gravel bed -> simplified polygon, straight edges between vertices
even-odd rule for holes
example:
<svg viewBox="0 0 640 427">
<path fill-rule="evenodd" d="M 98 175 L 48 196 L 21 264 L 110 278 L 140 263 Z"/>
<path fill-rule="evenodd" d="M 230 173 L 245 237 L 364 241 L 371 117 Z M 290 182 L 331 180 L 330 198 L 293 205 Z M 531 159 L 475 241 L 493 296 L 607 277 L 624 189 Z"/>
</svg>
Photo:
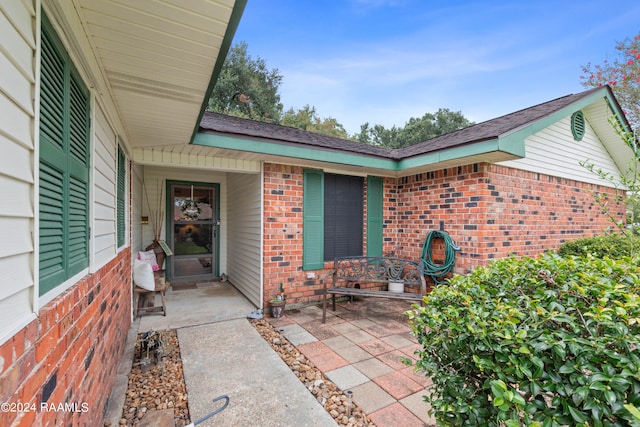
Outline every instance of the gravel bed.
<svg viewBox="0 0 640 427">
<path fill-rule="evenodd" d="M 175 427 L 183 427 L 190 423 L 187 395 L 177 334 L 175 330 L 158 331 L 159 338 L 164 344 L 164 354 L 155 365 L 153 354 L 149 354 L 150 364 L 141 363 L 147 356 L 145 351 L 140 351 L 140 334 L 137 341 L 132 369 L 128 377 L 128 387 L 126 393 L 122 416 L 119 423 L 122 426 L 137 426 L 145 415 L 150 411 L 173 408 Z"/>
<path fill-rule="evenodd" d="M 146 352 L 140 350 L 140 335 L 136 344 L 135 355 L 132 368 L 128 378 L 128 387 L 126 393 L 122 416 L 119 423 L 122 426 L 138 426 L 145 415 L 151 411 L 173 408 L 175 427 L 183 427 L 190 423 L 187 395 L 177 334 L 175 330 L 158 331 L 160 338 L 164 344 L 164 355 L 155 365 L 152 354 L 149 355 L 150 364 L 140 363 L 146 359 Z M 354 427 L 376 427 L 360 408 L 348 399 L 347 395 L 335 385 L 266 320 L 251 320 L 252 324 L 265 340 L 279 355 L 316 399 L 334 419 L 339 426 Z"/>
</svg>

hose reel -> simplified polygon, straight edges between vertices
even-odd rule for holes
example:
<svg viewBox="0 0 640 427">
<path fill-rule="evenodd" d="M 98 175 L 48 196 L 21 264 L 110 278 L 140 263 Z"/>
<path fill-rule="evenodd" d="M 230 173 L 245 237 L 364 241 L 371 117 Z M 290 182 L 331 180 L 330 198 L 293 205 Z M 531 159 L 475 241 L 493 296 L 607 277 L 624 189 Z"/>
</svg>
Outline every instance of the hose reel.
<svg viewBox="0 0 640 427">
<path fill-rule="evenodd" d="M 455 252 L 460 250 L 460 246 L 456 246 L 449 234 L 443 231 L 435 230 L 428 233 L 425 239 L 421 255 L 424 266 L 424 276 L 432 279 L 436 285 L 444 283 L 446 276 L 453 271 L 455 264 Z M 445 258 L 443 264 L 436 264 L 433 259 L 433 244 L 436 239 L 441 239 L 444 243 L 444 252 Z"/>
</svg>

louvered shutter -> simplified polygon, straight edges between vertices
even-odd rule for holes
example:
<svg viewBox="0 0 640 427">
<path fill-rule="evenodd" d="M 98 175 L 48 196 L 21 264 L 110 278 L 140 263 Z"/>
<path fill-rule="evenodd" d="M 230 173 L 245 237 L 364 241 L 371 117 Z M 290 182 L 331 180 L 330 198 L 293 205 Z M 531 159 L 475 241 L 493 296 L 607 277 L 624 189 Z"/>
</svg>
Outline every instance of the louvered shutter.
<svg viewBox="0 0 640 427">
<path fill-rule="evenodd" d="M 117 237 L 117 244 L 119 248 L 125 244 L 125 232 L 126 228 L 125 217 L 125 211 L 126 167 L 125 156 L 121 148 L 118 146 L 117 163 Z"/>
<path fill-rule="evenodd" d="M 40 212 L 39 232 L 40 236 L 39 246 L 40 296 L 49 291 L 88 266 L 89 254 L 88 244 L 89 234 L 89 98 L 87 90 L 73 70 L 70 59 L 57 39 L 47 19 L 43 17 L 41 65 L 40 128 L 39 196 Z"/>
<path fill-rule="evenodd" d="M 68 248 L 69 261 L 68 266 L 68 278 L 79 272 L 88 266 L 89 254 L 89 162 L 88 154 L 89 136 L 89 99 L 88 94 L 75 74 L 70 71 L 69 84 L 70 88 L 69 117 L 69 152 L 67 165 L 69 180 L 69 205 L 68 228 L 69 237 Z"/>
<path fill-rule="evenodd" d="M 370 176 L 367 179 L 367 256 L 382 256 L 383 244 L 383 178 Z"/>
<path fill-rule="evenodd" d="M 322 172 L 315 170 L 304 170 L 303 219 L 303 269 L 307 270 L 323 268 L 324 238 L 324 223 L 323 218 L 324 206 L 324 181 Z"/>
</svg>

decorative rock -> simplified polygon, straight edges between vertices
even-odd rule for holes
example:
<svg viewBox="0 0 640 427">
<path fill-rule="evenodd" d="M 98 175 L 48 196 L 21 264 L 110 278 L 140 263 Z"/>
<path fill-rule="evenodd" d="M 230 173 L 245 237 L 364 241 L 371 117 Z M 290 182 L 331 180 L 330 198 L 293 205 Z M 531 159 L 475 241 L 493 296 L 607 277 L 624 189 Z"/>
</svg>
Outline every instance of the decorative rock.
<svg viewBox="0 0 640 427">
<path fill-rule="evenodd" d="M 146 425 L 162 425 L 155 422 L 151 416 L 155 413 L 167 413 L 166 420 L 172 419 L 166 425 L 184 426 L 190 423 L 187 405 L 187 397 L 177 336 L 174 330 L 157 332 L 164 338 L 164 357 L 155 365 L 152 358 L 151 364 L 145 367 L 140 365 L 140 353 L 137 347 L 135 352 L 136 358 L 130 373 L 123 411 L 123 417 L 118 424 L 125 426 L 143 426 L 143 418 L 152 420 Z"/>
<path fill-rule="evenodd" d="M 335 420 L 337 425 L 349 427 L 374 427 L 375 425 L 369 420 L 361 409 L 352 403 L 351 408 L 352 417 L 345 417 L 347 397 L 336 385 L 329 380 L 303 355 L 293 346 L 265 319 L 251 321 L 255 328 L 279 355 L 311 393 L 315 396 L 317 400 Z"/>
</svg>

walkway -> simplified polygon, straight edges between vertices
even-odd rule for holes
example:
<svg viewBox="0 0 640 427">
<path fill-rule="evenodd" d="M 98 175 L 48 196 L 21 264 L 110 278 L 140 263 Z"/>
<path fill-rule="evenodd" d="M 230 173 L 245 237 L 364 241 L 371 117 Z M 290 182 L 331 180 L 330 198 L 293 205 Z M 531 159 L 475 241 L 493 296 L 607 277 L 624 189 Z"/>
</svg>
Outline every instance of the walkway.
<svg viewBox="0 0 640 427">
<path fill-rule="evenodd" d="M 421 347 L 410 333 L 405 311 L 411 308 L 411 304 L 405 301 L 376 298 L 363 298 L 358 301 L 339 303 L 336 312 L 327 309 L 327 323 L 321 324 L 322 309 L 318 306 L 310 306 L 297 310 L 288 310 L 282 318 L 275 319 L 266 317 L 286 338 L 335 384 L 344 391 L 352 390 L 354 402 L 364 410 L 378 427 L 417 427 L 435 425 L 435 420 L 427 414 L 429 407 L 424 401 L 425 389 L 431 384 L 428 378 L 414 373 L 412 368 L 402 362 L 403 358 L 416 359 L 414 352 Z"/>
<path fill-rule="evenodd" d="M 302 425 L 327 427 L 336 425 L 334 421 L 248 321 L 245 317 L 255 308 L 230 283 L 202 283 L 180 290 L 170 289 L 167 293 L 167 316 L 149 315 L 136 319 L 131 326 L 127 345 L 105 419 L 115 425 L 119 424 L 137 332 L 177 328 L 192 419 L 198 419 L 217 408 L 211 399 L 224 394 L 230 396 L 230 405 L 223 411 L 198 426 L 234 426 L 249 425 L 295 427 Z M 327 323 L 321 324 L 321 307 L 315 305 L 293 310 L 287 310 L 282 318 L 273 319 L 267 314 L 266 318 L 334 383 L 344 391 L 351 390 L 355 401 L 370 417 L 377 427 L 419 427 L 436 424 L 427 414 L 428 407 L 422 398 L 429 381 L 402 363 L 401 357 L 414 358 L 414 351 L 420 347 L 410 333 L 404 312 L 411 307 L 408 302 L 374 298 L 365 298 L 355 302 L 339 303 L 337 312 L 327 311 Z"/>
<path fill-rule="evenodd" d="M 336 423 L 245 317 L 256 308 L 229 283 L 210 282 L 194 284 L 191 289 L 176 290 L 172 288 L 167 292 L 167 317 L 156 314 L 142 316 L 132 323 L 123 356 L 104 420 L 114 426 L 119 425 L 127 386 L 127 376 L 130 370 L 137 333 L 152 330 L 177 329 L 192 422 L 205 416 L 220 407 L 220 403 L 212 403 L 213 399 L 221 395 L 228 395 L 230 399 L 228 407 L 223 411 L 198 425 L 199 427 L 216 426 L 240 426 L 287 427 L 292 426 L 335 427 Z M 148 425 L 159 426 L 153 422 Z"/>
</svg>

